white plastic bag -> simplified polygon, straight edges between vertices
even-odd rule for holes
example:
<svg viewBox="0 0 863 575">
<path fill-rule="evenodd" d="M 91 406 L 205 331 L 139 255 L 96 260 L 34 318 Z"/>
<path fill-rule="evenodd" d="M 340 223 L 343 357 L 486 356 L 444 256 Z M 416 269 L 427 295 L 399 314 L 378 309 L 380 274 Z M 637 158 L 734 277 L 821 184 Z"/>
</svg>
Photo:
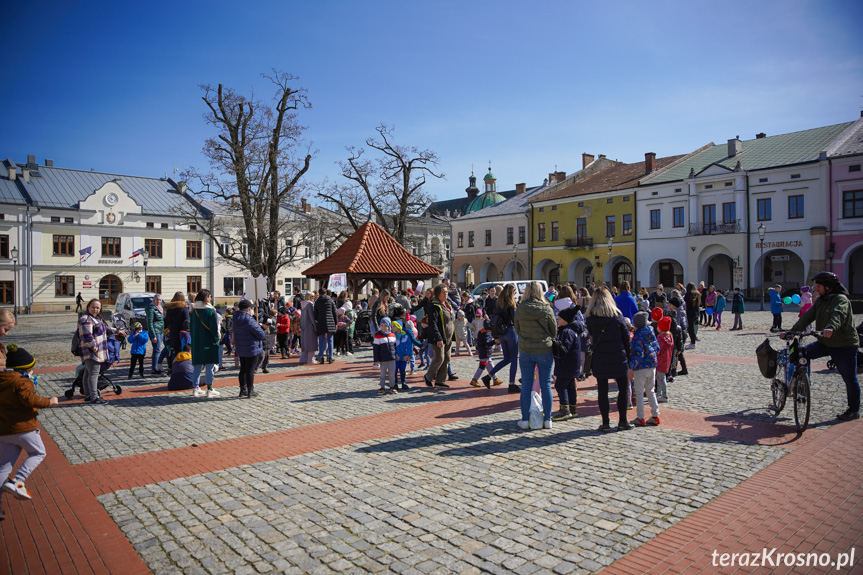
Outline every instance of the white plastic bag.
<svg viewBox="0 0 863 575">
<path fill-rule="evenodd" d="M 529 413 L 529 426 L 531 430 L 542 429 L 543 425 L 543 416 L 541 396 L 538 392 L 534 391 L 531 394 L 531 403 Z"/>
</svg>

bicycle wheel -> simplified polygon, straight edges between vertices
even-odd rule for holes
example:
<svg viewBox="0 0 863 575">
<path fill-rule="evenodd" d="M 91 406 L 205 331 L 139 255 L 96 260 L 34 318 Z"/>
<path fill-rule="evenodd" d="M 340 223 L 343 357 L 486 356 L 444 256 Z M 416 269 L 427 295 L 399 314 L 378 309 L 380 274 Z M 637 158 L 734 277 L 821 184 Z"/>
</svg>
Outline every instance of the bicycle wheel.
<svg viewBox="0 0 863 575">
<path fill-rule="evenodd" d="M 800 372 L 795 377 L 795 382 L 793 388 L 794 416 L 798 433 L 802 433 L 807 429 L 810 412 L 810 382 L 807 373 Z"/>
<path fill-rule="evenodd" d="M 785 386 L 783 382 L 774 378 L 771 382 L 771 389 L 773 401 L 773 409 L 777 414 L 782 411 L 785 405 L 787 394 Z"/>
</svg>

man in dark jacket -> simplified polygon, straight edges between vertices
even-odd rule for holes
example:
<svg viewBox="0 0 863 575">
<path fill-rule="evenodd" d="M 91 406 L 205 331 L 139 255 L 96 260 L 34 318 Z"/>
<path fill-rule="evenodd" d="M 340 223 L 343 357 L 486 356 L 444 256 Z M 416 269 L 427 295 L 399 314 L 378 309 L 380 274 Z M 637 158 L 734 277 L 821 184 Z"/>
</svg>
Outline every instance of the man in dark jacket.
<svg viewBox="0 0 863 575">
<path fill-rule="evenodd" d="M 240 362 L 240 369 L 239 378 L 240 390 L 239 397 L 252 398 L 258 395 L 254 388 L 254 372 L 258 357 L 263 351 L 263 343 L 266 339 L 266 334 L 251 314 L 253 303 L 244 299 L 239 303 L 238 310 L 233 317 L 233 331 L 234 343 Z"/>
<path fill-rule="evenodd" d="M 327 362 L 333 364 L 333 337 L 336 331 L 337 317 L 337 312 L 335 304 L 331 298 L 327 295 L 326 289 L 321 288 L 317 299 L 314 303 L 314 313 L 316 324 L 316 332 L 318 336 L 318 357 L 316 361 L 320 364 L 324 364 L 324 353 L 326 350 Z"/>
</svg>

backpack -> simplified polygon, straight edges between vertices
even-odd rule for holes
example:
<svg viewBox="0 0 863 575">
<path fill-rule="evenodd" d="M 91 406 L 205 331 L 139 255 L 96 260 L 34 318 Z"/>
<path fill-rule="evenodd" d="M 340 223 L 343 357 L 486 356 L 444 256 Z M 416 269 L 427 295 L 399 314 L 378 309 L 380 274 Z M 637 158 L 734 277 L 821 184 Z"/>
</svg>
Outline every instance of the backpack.
<svg viewBox="0 0 863 575">
<path fill-rule="evenodd" d="M 77 356 L 81 356 L 80 345 L 80 339 L 77 328 L 73 335 L 71 342 L 71 351 L 72 355 Z"/>
<path fill-rule="evenodd" d="M 503 336 L 509 327 L 506 323 L 501 314 L 495 314 L 491 319 L 491 333 L 493 338 L 498 339 Z"/>
</svg>

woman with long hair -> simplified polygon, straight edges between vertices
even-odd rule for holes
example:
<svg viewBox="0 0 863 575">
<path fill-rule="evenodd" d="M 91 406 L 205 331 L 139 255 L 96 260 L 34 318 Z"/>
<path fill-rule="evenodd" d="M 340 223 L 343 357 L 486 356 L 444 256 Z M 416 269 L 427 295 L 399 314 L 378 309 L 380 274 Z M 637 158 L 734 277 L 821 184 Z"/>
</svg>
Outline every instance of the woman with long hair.
<svg viewBox="0 0 863 575">
<path fill-rule="evenodd" d="M 534 372 L 538 370 L 543 412 L 543 427 L 549 430 L 552 426 L 552 404 L 551 379 L 554 362 L 552 347 L 557 331 L 556 321 L 551 306 L 543 296 L 541 285 L 535 281 L 531 281 L 525 289 L 520 304 L 515 312 L 513 330 L 518 334 L 518 350 L 523 382 L 520 399 L 521 419 L 517 425 L 522 429 L 529 429 L 528 421 L 534 376 Z"/>
<path fill-rule="evenodd" d="M 516 311 L 516 303 L 514 298 L 515 290 L 515 284 L 509 283 L 503 287 L 503 291 L 496 299 L 495 312 L 502 320 L 505 330 L 499 339 L 500 344 L 503 355 L 503 360 L 495 365 L 489 374 L 483 377 L 483 381 L 488 385 L 492 378 L 495 386 L 503 382 L 494 376 L 505 366 L 510 365 L 508 393 L 521 393 L 521 387 L 515 383 L 518 366 L 519 337 L 514 327 Z"/>
<path fill-rule="evenodd" d="M 81 355 L 85 370 L 82 385 L 85 398 L 85 403 L 93 405 L 106 405 L 108 402 L 101 398 L 98 389 L 98 378 L 102 371 L 102 364 L 109 363 L 108 336 L 116 334 L 119 330 L 106 325 L 101 316 L 101 302 L 95 298 L 89 301 L 86 307 L 86 312 L 78 321 L 78 333 Z"/>
<path fill-rule="evenodd" d="M 190 312 L 190 329 L 192 353 L 193 377 L 194 390 L 192 394 L 196 397 L 205 395 L 209 398 L 219 396 L 220 392 L 213 389 L 214 366 L 218 363 L 220 342 L 220 328 L 215 309 L 211 304 L 211 291 L 202 288 L 196 295 L 194 304 Z M 207 391 L 200 390 L 200 378 L 202 371 L 204 371 Z"/>
<path fill-rule="evenodd" d="M 188 335 L 189 327 L 189 309 L 183 292 L 179 291 L 173 295 L 171 302 L 165 305 L 165 318 L 164 322 L 167 335 L 167 344 L 165 348 L 167 355 L 168 373 L 170 374 L 172 370 L 173 361 L 177 354 L 182 351 L 183 346 L 182 342 L 183 334 Z"/>
<path fill-rule="evenodd" d="M 600 287 L 594 292 L 593 299 L 587 313 L 586 326 L 591 339 L 592 359 L 592 372 L 596 378 L 599 397 L 599 406 L 602 417 L 602 423 L 598 430 L 604 432 L 610 431 L 609 400 L 609 379 L 615 379 L 618 389 L 617 405 L 619 417 L 617 430 L 627 430 L 632 428 L 627 419 L 626 413 L 629 403 L 628 385 L 629 379 L 629 361 L 631 354 L 629 330 L 621 312 L 614 302 L 612 295 L 606 288 Z"/>
</svg>

